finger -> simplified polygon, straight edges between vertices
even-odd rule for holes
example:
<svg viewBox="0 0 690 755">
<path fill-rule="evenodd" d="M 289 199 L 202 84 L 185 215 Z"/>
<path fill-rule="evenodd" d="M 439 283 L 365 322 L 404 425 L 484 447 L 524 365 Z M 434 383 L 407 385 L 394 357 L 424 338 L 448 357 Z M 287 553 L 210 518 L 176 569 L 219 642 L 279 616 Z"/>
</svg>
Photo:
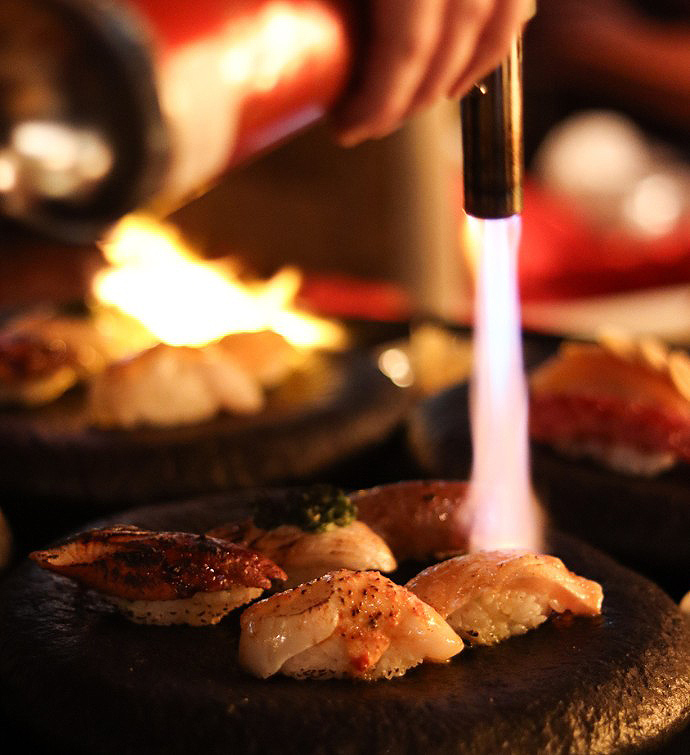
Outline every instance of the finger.
<svg viewBox="0 0 690 755">
<path fill-rule="evenodd" d="M 366 62 L 361 89 L 349 98 L 335 115 L 336 135 L 343 144 L 353 144 L 373 136 L 382 136 L 395 128 L 408 108 L 435 50 L 442 31 L 442 15 L 438 12 L 439 0 L 377 0 L 372 6 L 372 39 Z"/>
<path fill-rule="evenodd" d="M 492 0 L 452 0 L 447 4 L 444 22 L 444 30 L 437 49 L 425 76 L 417 90 L 411 104 L 410 111 L 429 104 L 448 94 L 466 69 L 473 57 L 477 41 L 482 33 L 485 25 L 491 15 L 494 4 Z"/>
<path fill-rule="evenodd" d="M 449 95 L 454 98 L 462 96 L 477 82 L 497 67 L 505 59 L 516 36 L 520 33 L 522 26 L 534 4 L 532 0 L 500 0 L 495 5 L 494 10 L 487 22 L 477 43 L 476 50 L 464 73 L 451 89 Z"/>
</svg>

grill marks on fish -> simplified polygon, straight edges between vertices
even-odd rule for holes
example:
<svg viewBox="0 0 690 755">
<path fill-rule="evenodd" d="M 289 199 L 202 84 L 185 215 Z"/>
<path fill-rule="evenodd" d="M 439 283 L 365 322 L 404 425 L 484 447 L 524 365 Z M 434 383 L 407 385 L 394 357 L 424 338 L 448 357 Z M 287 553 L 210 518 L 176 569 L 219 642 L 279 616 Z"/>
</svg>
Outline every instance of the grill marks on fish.
<svg viewBox="0 0 690 755">
<path fill-rule="evenodd" d="M 603 592 L 599 584 L 570 572 L 559 558 L 548 555 L 506 550 L 502 551 L 485 551 L 453 558 L 427 568 L 407 583 L 407 588 L 438 611 L 459 634 L 470 643 L 484 645 L 494 644 L 516 634 L 522 634 L 546 621 L 552 614 L 569 612 L 574 615 L 595 616 L 601 612 Z"/>
<path fill-rule="evenodd" d="M 300 587 L 273 596 L 249 607 L 241 616 L 240 662 L 250 672 L 263 678 L 279 672 L 297 678 L 311 677 L 321 679 L 337 677 L 372 679 L 398 676 L 425 660 L 443 662 L 462 650 L 462 642 L 439 615 L 410 592 L 376 572 L 338 570 Z"/>
<path fill-rule="evenodd" d="M 284 579 L 286 575 L 278 566 L 264 556 L 228 542 L 201 535 L 172 532 L 151 532 L 131 527 L 114 527 L 80 534 L 64 545 L 51 549 L 33 552 L 30 557 L 44 568 L 74 579 L 104 593 L 129 600 L 171 600 L 188 598 L 199 592 L 215 592 L 240 586 L 265 589 L 271 586 L 271 579 Z"/>
</svg>

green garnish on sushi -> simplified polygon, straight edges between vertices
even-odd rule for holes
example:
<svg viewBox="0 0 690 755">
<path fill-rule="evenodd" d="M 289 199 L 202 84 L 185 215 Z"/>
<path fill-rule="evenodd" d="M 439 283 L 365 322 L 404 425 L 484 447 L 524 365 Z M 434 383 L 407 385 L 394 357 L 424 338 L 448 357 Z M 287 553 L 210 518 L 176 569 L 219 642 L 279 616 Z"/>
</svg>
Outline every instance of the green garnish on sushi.
<svg viewBox="0 0 690 755">
<path fill-rule="evenodd" d="M 327 484 L 320 484 L 305 488 L 296 488 L 288 491 L 285 498 L 277 505 L 268 505 L 264 502 L 259 503 L 254 514 L 255 525 L 261 529 L 270 530 L 282 525 L 292 525 L 311 533 L 319 533 L 351 524 L 357 518 L 357 507 L 341 489 Z"/>
</svg>

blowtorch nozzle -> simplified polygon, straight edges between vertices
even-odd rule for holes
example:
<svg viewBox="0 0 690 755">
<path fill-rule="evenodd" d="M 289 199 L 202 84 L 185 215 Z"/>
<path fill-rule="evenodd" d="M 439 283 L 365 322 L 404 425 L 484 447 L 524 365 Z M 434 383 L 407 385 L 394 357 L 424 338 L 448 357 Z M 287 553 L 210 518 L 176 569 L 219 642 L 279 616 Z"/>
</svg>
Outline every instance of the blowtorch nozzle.
<svg viewBox="0 0 690 755">
<path fill-rule="evenodd" d="M 521 40 L 518 36 L 513 44 L 509 56 L 500 66 L 474 86 L 461 102 L 461 115 L 464 169 L 464 206 L 467 214 L 480 218 L 500 218 L 507 217 L 522 212 L 523 153 L 522 142 L 522 99 Z"/>
</svg>

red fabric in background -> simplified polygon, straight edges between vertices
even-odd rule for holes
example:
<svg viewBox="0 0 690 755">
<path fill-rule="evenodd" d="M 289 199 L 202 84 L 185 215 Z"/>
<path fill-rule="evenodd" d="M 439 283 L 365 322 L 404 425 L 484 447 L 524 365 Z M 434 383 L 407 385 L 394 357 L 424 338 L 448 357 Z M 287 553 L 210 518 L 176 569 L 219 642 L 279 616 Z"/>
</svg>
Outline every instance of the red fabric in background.
<svg viewBox="0 0 690 755">
<path fill-rule="evenodd" d="M 633 238 L 618 232 L 603 233 L 588 226 L 574 208 L 563 200 L 552 196 L 533 184 L 525 186 L 522 241 L 519 269 L 522 300 L 564 299 L 600 295 L 682 283 L 690 281 L 690 221 L 671 235 L 649 241 Z"/>
<path fill-rule="evenodd" d="M 381 281 L 367 281 L 343 275 L 305 276 L 299 294 L 300 302 L 318 313 L 334 317 L 356 317 L 389 322 L 404 321 L 411 316 L 411 306 L 408 295 L 398 284 Z"/>
</svg>

